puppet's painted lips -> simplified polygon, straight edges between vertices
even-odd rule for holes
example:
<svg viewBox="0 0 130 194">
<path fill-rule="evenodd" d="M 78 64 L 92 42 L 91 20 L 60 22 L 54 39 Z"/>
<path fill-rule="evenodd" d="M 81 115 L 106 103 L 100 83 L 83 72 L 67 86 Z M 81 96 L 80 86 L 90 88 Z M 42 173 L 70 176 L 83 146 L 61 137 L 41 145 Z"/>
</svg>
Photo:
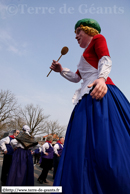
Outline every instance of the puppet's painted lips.
<svg viewBox="0 0 130 194">
<path fill-rule="evenodd" d="M 77 40 L 79 44 L 80 40 L 80 39 Z"/>
</svg>

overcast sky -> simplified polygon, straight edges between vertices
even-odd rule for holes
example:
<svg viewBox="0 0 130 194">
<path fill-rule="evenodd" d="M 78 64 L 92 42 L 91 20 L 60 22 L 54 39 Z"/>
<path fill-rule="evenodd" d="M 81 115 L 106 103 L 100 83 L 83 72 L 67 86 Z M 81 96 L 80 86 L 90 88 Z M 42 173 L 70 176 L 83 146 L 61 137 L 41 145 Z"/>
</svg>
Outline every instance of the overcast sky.
<svg viewBox="0 0 130 194">
<path fill-rule="evenodd" d="M 3 90 L 10 90 L 16 97 L 19 104 L 24 107 L 26 105 L 32 103 L 43 108 L 46 115 L 51 115 L 49 120 L 58 120 L 61 125 L 67 125 L 70 116 L 73 109 L 72 98 L 76 89 L 80 88 L 81 82 L 77 84 L 72 83 L 66 80 L 57 73 L 53 72 L 47 77 L 48 71 L 53 59 L 57 60 L 59 58 L 62 47 L 66 45 L 69 49 L 68 53 L 60 59 L 61 64 L 75 72 L 81 55 L 83 51 L 79 46 L 75 38 L 74 26 L 77 21 L 84 18 L 91 18 L 97 20 L 101 27 L 101 32 L 105 37 L 107 41 L 109 50 L 113 64 L 110 76 L 115 84 L 117 85 L 130 102 L 130 63 L 129 59 L 130 55 L 130 51 L 129 47 L 130 41 L 130 0 L 94 0 L 90 1 L 86 0 L 24 0 L 0 0 L 0 88 Z"/>
</svg>

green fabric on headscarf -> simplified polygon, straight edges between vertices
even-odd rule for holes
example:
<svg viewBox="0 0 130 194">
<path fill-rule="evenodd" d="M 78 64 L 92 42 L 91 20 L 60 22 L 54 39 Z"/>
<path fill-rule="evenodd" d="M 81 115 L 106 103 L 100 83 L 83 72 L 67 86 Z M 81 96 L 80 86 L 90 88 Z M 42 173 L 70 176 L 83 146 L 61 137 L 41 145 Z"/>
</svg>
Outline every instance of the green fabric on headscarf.
<svg viewBox="0 0 130 194">
<path fill-rule="evenodd" d="M 93 19 L 86 18 L 81 20 L 80 20 L 76 23 L 75 27 L 75 31 L 79 26 L 80 28 L 81 23 L 84 27 L 85 26 L 91 27 L 95 29 L 100 33 L 101 32 L 101 28 L 97 21 Z"/>
</svg>

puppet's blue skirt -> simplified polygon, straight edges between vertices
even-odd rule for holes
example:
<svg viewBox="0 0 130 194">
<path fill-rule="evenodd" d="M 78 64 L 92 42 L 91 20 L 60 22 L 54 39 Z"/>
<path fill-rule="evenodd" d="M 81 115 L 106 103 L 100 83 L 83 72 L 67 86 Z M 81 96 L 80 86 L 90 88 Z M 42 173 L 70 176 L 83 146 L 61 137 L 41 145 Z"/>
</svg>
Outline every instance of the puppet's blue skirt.
<svg viewBox="0 0 130 194">
<path fill-rule="evenodd" d="M 8 186 L 34 186 L 34 174 L 33 159 L 30 150 L 22 149 L 23 148 L 18 148 L 14 153 L 12 158 L 12 162 L 6 184 Z"/>
<path fill-rule="evenodd" d="M 65 144 L 60 161 L 54 182 L 54 186 L 62 186 L 62 194 L 130 194 L 130 104 L 126 98 L 122 93 L 116 86 L 112 85 L 108 85 L 108 91 L 102 100 L 97 100 L 93 99 L 89 94 L 84 96 L 80 102 L 76 105 L 73 111 L 69 122 L 65 140 Z"/>
</svg>

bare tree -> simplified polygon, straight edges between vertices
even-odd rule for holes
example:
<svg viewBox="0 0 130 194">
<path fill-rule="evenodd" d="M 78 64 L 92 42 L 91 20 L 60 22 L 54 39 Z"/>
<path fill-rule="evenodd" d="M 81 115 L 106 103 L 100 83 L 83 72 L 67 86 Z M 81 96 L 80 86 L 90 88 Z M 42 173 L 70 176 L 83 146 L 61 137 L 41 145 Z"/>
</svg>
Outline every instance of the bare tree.
<svg viewBox="0 0 130 194">
<path fill-rule="evenodd" d="M 48 121 L 46 122 L 46 126 L 45 133 L 49 135 L 50 134 L 54 135 L 55 133 L 58 137 L 63 136 L 64 136 L 64 134 L 66 130 L 66 126 L 62 126 L 58 123 L 57 119 L 56 121 Z"/>
<path fill-rule="evenodd" d="M 14 95 L 15 94 L 12 94 L 9 90 L 5 91 L 1 90 L 0 93 L 0 133 L 3 133 L 8 130 L 7 126 L 13 118 L 15 115 L 15 111 L 18 107 L 17 105 L 17 101 Z"/>
<path fill-rule="evenodd" d="M 31 129 L 31 134 L 36 135 L 38 135 L 43 134 L 46 127 L 46 120 L 49 116 L 48 115 L 44 115 L 43 111 L 44 110 L 37 105 L 35 108 L 33 105 L 34 104 L 30 104 L 26 106 L 25 107 L 24 109 L 20 109 L 19 116 L 18 118 L 22 120 L 22 125 L 24 121 L 24 125 L 25 124 L 29 125 Z M 20 122 L 19 125 L 21 127 L 22 127 Z"/>
</svg>

